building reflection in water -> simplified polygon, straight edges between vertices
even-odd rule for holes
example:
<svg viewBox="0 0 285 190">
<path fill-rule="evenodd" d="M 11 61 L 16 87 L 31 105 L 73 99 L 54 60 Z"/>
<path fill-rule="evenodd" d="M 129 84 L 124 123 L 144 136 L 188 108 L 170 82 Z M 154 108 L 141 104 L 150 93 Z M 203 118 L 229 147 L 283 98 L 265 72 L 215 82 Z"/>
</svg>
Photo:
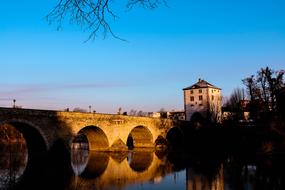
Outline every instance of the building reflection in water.
<svg viewBox="0 0 285 190">
<path fill-rule="evenodd" d="M 186 170 L 187 190 L 224 190 L 224 170 L 222 166 L 218 169 L 218 170 L 216 174 L 210 175 L 202 174 L 198 172 L 195 172 L 195 170 L 191 168 L 187 168 Z"/>
</svg>

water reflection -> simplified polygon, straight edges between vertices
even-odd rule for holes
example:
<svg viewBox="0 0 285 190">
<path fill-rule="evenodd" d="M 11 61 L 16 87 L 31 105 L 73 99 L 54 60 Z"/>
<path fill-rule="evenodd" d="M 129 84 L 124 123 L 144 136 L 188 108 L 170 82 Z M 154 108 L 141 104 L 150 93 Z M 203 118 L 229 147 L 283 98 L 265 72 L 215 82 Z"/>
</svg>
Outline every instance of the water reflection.
<svg viewBox="0 0 285 190">
<path fill-rule="evenodd" d="M 224 190 L 224 171 L 222 166 L 221 166 L 218 172 L 213 175 L 215 176 L 208 176 L 195 171 L 195 170 L 191 168 L 187 168 L 187 173 L 186 171 L 187 179 L 187 190 Z"/>
<path fill-rule="evenodd" d="M 21 141 L 14 141 L 16 142 L 4 143 L 0 144 L 0 189 L 7 189 L 13 187 L 20 179 L 24 172 L 27 165 L 28 157 L 26 143 Z"/>
<path fill-rule="evenodd" d="M 260 190 L 276 189 L 278 190 L 285 189 L 285 175 L 284 171 L 285 167 L 284 163 L 284 156 L 281 160 L 274 158 L 256 158 L 252 160 L 246 160 L 238 158 L 233 158 L 229 159 L 224 163 L 225 185 L 226 188 L 232 190 L 244 189 L 249 190 Z"/>
<path fill-rule="evenodd" d="M 158 152 L 135 149 L 131 151 L 119 152 L 103 152 L 89 151 L 87 146 L 73 146 L 71 153 L 70 166 L 73 171 L 69 175 L 65 168 L 58 168 L 59 164 L 53 163 L 64 159 L 60 157 L 56 157 L 53 161 L 50 156 L 44 161 L 40 161 L 38 165 L 32 164 L 28 167 L 30 172 L 25 171 L 28 160 L 27 147 L 23 144 L 0 144 L 0 189 L 58 189 L 73 190 L 98 189 L 102 190 L 115 189 L 125 190 L 148 189 L 164 190 L 169 189 L 198 190 L 267 190 L 272 189 L 281 190 L 285 189 L 285 176 L 284 172 L 285 166 L 283 159 L 259 157 L 233 156 L 220 157 L 218 156 L 198 156 L 194 154 L 187 155 L 181 154 L 175 154 L 164 152 Z M 46 166 L 45 161 L 50 161 Z M 13 187 L 18 183 L 17 188 Z M 40 165 L 42 168 L 38 169 Z"/>
<path fill-rule="evenodd" d="M 89 155 L 89 151 L 86 149 L 77 148 L 73 148 L 71 152 L 71 165 L 74 172 L 77 176 L 84 172 L 85 169 L 88 163 Z"/>
<path fill-rule="evenodd" d="M 150 166 L 152 164 L 153 160 L 154 153 L 153 152 L 141 151 L 134 151 L 130 153 L 127 159 L 129 164 L 133 171 L 139 172 L 143 172 L 147 170 Z"/>
<path fill-rule="evenodd" d="M 105 152 L 97 152 L 85 150 L 75 150 L 72 155 L 72 165 L 75 170 L 74 172 L 76 175 L 73 186 L 73 189 L 93 189 L 91 188 L 100 189 L 123 189 L 128 186 L 132 184 L 151 182 L 159 183 L 163 177 L 173 171 L 173 165 L 165 159 L 159 159 L 156 155 L 154 151 L 136 150 L 129 152 L 115 152 L 111 153 Z M 88 153 L 88 159 L 85 157 Z"/>
<path fill-rule="evenodd" d="M 114 152 L 110 153 L 96 152 L 88 152 L 88 150 L 76 150 L 73 155 L 78 161 L 73 163 L 73 169 L 77 168 L 76 175 L 72 185 L 68 189 L 100 189 L 104 190 L 111 189 L 128 189 L 132 190 L 137 189 L 173 189 L 200 190 L 238 190 L 243 189 L 247 190 L 274 189 L 284 189 L 285 177 L 283 170 L 285 168 L 281 161 L 259 157 L 250 158 L 245 155 L 241 157 L 237 156 L 229 156 L 221 157 L 218 155 L 181 155 L 162 152 L 147 151 L 135 150 L 127 152 Z M 184 176 L 180 182 L 177 178 L 178 174 Z"/>
</svg>

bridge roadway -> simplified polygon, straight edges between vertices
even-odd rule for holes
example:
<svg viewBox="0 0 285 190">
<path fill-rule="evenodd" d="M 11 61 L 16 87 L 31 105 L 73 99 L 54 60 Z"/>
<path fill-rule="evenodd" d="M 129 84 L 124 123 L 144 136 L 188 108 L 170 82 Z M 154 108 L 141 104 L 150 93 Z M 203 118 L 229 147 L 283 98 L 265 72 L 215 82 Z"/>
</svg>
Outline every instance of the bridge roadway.
<svg viewBox="0 0 285 190">
<path fill-rule="evenodd" d="M 12 125 L 22 133 L 28 145 L 29 152 L 34 151 L 50 150 L 56 142 L 62 141 L 68 150 L 70 150 L 73 140 L 79 135 L 83 134 L 87 137 L 89 145 L 89 150 L 100 151 L 115 151 L 125 149 L 130 145 L 134 147 L 156 147 L 156 142 L 165 140 L 169 131 L 174 128 L 180 126 L 179 122 L 167 119 L 163 119 L 143 117 L 138 117 L 108 114 L 88 113 L 54 111 L 27 109 L 5 108 L 0 108 L 0 126 L 4 124 Z"/>
</svg>

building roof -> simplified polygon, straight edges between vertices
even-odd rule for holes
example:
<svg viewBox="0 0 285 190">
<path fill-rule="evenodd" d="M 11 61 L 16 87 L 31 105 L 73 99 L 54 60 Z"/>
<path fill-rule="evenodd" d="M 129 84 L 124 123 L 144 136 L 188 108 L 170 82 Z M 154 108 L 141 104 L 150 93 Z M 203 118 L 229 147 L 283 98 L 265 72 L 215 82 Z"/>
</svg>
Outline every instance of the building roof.
<svg viewBox="0 0 285 190">
<path fill-rule="evenodd" d="M 183 90 L 195 89 L 204 88 L 213 88 L 221 90 L 221 88 L 219 88 L 211 84 L 204 80 L 200 79 L 199 79 L 197 83 L 196 83 L 191 86 L 184 88 Z"/>
</svg>

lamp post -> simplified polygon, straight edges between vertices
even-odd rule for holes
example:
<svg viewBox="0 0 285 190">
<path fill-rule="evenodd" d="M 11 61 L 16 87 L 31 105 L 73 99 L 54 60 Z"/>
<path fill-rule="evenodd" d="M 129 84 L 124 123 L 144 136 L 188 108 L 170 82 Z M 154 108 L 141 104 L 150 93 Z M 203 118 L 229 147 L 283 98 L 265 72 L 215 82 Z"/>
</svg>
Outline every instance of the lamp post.
<svg viewBox="0 0 285 190">
<path fill-rule="evenodd" d="M 13 99 L 13 108 L 16 108 L 16 104 L 14 103 L 16 103 L 16 99 Z"/>
<path fill-rule="evenodd" d="M 89 113 L 91 113 L 91 105 L 89 105 Z"/>
</svg>

